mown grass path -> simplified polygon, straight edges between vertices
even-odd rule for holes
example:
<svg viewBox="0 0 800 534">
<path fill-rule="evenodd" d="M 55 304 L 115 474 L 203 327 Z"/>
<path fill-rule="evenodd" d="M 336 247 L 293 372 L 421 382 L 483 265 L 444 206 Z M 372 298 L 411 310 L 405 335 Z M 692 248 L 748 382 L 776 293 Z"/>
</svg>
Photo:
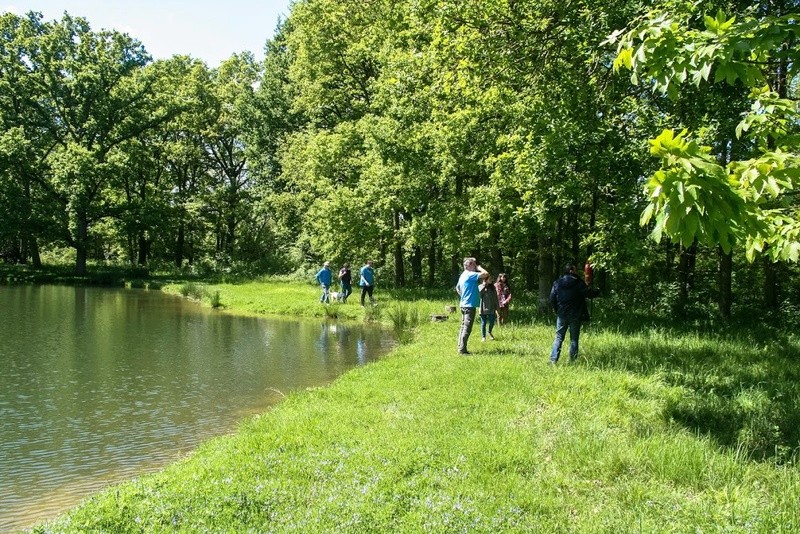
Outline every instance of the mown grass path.
<svg viewBox="0 0 800 534">
<path fill-rule="evenodd" d="M 582 338 L 582 359 L 577 365 L 550 367 L 546 364 L 553 326 L 520 305 L 511 325 L 496 330 L 497 341 L 482 343 L 474 331 L 468 358 L 455 354 L 458 317 L 439 323 L 427 322 L 427 315 L 450 303 L 447 293 L 427 299 L 422 294 L 378 292 L 380 318 L 395 317 L 403 301 L 412 302 L 421 321 L 412 340 L 381 361 L 351 371 L 330 386 L 292 394 L 276 408 L 243 423 L 236 434 L 207 442 L 188 458 L 160 472 L 106 490 L 54 522 L 36 528 L 36 532 L 762 532 L 800 532 L 800 469 L 796 463 L 797 430 L 782 428 L 798 418 L 797 371 L 788 371 L 765 385 L 762 359 L 768 355 L 798 365 L 798 340 L 791 335 L 765 345 L 743 340 L 701 337 L 691 333 L 665 333 L 662 327 L 623 332 L 614 319 L 591 327 Z M 294 284 L 257 283 L 210 287 L 230 311 L 320 314 L 315 288 Z M 354 299 L 343 316 L 355 319 L 363 312 Z M 767 454 L 770 439 L 783 449 Z M 743 383 L 748 375 L 763 383 Z"/>
</svg>

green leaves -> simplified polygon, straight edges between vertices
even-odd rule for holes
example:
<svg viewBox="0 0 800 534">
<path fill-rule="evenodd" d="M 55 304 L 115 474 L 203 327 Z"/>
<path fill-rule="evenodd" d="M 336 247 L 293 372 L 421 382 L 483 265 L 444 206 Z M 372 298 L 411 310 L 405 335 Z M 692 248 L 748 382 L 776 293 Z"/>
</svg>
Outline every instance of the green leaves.
<svg viewBox="0 0 800 534">
<path fill-rule="evenodd" d="M 710 245 L 718 244 L 728 253 L 735 243 L 744 243 L 749 260 L 766 250 L 773 259 L 798 260 L 797 220 L 788 214 L 794 209 L 785 194 L 793 189 L 800 171 L 797 128 L 800 117 L 796 101 L 781 96 L 766 83 L 785 79 L 773 70 L 782 60 L 794 66 L 800 57 L 793 45 L 798 31 L 795 16 L 736 19 L 719 11 L 715 17 L 704 16 L 705 30 L 692 30 L 688 13 L 665 14 L 653 11 L 642 22 L 625 33 L 617 32 L 607 40 L 618 45 L 614 67 L 631 69 L 634 82 L 643 77 L 652 81 L 654 89 L 674 100 L 681 98 L 676 86 L 689 80 L 696 85 L 707 82 L 753 87 L 751 110 L 736 127 L 735 134 L 740 139 L 746 138 L 761 152 L 757 157 L 744 161 L 734 161 L 725 168 L 718 163 L 711 148 L 690 140 L 686 129 L 677 135 L 669 129 L 650 142 L 652 155 L 660 159 L 661 169 L 654 174 L 645 187 L 650 202 L 639 220 L 644 225 L 654 220 L 653 238 L 660 239 L 664 235 L 687 246 L 695 240 Z"/>
<path fill-rule="evenodd" d="M 708 154 L 707 148 L 685 139 L 686 131 L 676 135 L 670 130 L 665 130 L 659 137 L 651 141 L 651 154 L 662 159 L 662 169 L 655 173 L 645 187 L 645 193 L 650 201 L 639 220 L 644 226 L 656 215 L 653 237 L 660 239 L 664 234 L 688 247 L 696 240 L 702 243 L 720 243 L 727 252 L 732 244 L 736 240 L 737 228 L 718 216 L 716 211 L 709 210 L 708 205 L 714 203 L 721 212 L 733 212 L 740 209 L 741 199 L 732 191 L 724 186 L 726 182 L 726 173 Z"/>
<path fill-rule="evenodd" d="M 651 153 L 662 160 L 661 168 L 648 181 L 645 190 L 649 203 L 642 213 L 640 222 L 643 226 L 654 222 L 652 236 L 659 241 L 663 234 L 688 247 L 694 241 L 709 245 L 719 245 L 728 253 L 737 242 L 745 244 L 747 257 L 752 261 L 758 253 L 767 250 L 773 259 L 797 261 L 798 241 L 798 224 L 795 209 L 764 209 L 782 199 L 786 192 L 792 190 L 800 177 L 800 169 L 795 156 L 782 153 L 766 153 L 760 158 L 731 164 L 724 169 L 709 154 L 709 148 L 685 139 L 686 131 L 676 135 L 668 129 L 651 142 Z"/>
<path fill-rule="evenodd" d="M 722 35 L 731 29 L 736 19 L 735 15 L 728 20 L 722 10 L 718 10 L 716 17 L 711 17 L 707 15 L 704 16 L 704 22 L 707 30 L 717 35 Z"/>
</svg>

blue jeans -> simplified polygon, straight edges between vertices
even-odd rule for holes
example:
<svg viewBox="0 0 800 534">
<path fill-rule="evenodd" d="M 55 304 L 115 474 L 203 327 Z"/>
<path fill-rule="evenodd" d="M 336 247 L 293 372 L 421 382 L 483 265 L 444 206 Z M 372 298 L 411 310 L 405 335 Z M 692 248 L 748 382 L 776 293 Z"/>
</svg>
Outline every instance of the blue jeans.
<svg viewBox="0 0 800 534">
<path fill-rule="evenodd" d="M 579 339 L 581 323 L 580 317 L 572 319 L 567 319 L 557 316 L 556 331 L 555 339 L 552 348 L 550 358 L 550 362 L 557 362 L 559 358 L 561 347 L 565 338 L 566 332 L 569 328 L 570 338 L 570 342 L 569 353 L 570 361 L 574 361 L 577 359 L 579 343 Z"/>
<path fill-rule="evenodd" d="M 488 327 L 488 333 L 491 335 L 494 327 L 496 315 L 494 312 L 489 314 L 480 314 L 480 318 L 481 332 L 482 338 L 485 338 L 487 334 L 487 325 Z"/>
<path fill-rule="evenodd" d="M 330 287 L 326 285 L 322 285 L 322 294 L 320 298 L 320 302 L 323 303 L 329 303 L 329 291 Z"/>
<path fill-rule="evenodd" d="M 352 288 L 350 284 L 341 283 L 342 297 L 342 303 L 346 303 L 347 299 L 352 293 Z"/>
</svg>

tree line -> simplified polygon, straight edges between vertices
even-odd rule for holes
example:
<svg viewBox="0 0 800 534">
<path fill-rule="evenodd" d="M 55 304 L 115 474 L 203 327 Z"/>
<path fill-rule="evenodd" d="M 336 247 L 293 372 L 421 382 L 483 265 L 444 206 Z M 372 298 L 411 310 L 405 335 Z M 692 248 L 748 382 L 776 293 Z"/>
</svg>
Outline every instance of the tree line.
<svg viewBox="0 0 800 534">
<path fill-rule="evenodd" d="M 458 0 L 300 0 L 266 43 L 263 63 L 248 53 L 234 55 L 215 69 L 185 55 L 154 61 L 136 38 L 113 31 L 94 31 L 87 20 L 67 14 L 50 22 L 37 13 L 1 15 L 0 30 L 0 249 L 6 261 L 38 265 L 51 258 L 70 258 L 79 274 L 92 262 L 125 263 L 150 267 L 257 273 L 311 272 L 325 259 L 337 265 L 375 259 L 383 283 L 431 287 L 453 285 L 464 256 L 475 256 L 493 272 L 508 272 L 516 288 L 538 292 L 543 308 L 553 279 L 566 261 L 593 263 L 605 292 L 628 291 L 627 301 L 665 299 L 682 306 L 713 301 L 723 316 L 730 315 L 737 287 L 741 304 L 775 308 L 797 295 L 798 202 L 794 192 L 797 138 L 794 1 L 670 3 L 660 7 L 634 0 L 500 1 Z"/>
</svg>

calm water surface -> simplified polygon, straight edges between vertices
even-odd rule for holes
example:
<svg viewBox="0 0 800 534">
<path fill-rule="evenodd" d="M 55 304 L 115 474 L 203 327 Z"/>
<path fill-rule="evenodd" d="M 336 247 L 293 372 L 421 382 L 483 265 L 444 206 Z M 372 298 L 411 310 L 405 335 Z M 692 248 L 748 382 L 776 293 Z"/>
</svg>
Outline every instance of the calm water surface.
<svg viewBox="0 0 800 534">
<path fill-rule="evenodd" d="M 393 347 L 393 340 L 383 331 L 355 326 L 231 316 L 215 312 L 181 298 L 154 291 L 48 286 L 0 287 L 0 532 L 23 528 L 52 517 L 104 486 L 159 468 L 191 451 L 203 439 L 233 431 L 240 420 L 277 402 L 289 391 L 327 383 L 347 370 L 379 357 Z"/>
</svg>

